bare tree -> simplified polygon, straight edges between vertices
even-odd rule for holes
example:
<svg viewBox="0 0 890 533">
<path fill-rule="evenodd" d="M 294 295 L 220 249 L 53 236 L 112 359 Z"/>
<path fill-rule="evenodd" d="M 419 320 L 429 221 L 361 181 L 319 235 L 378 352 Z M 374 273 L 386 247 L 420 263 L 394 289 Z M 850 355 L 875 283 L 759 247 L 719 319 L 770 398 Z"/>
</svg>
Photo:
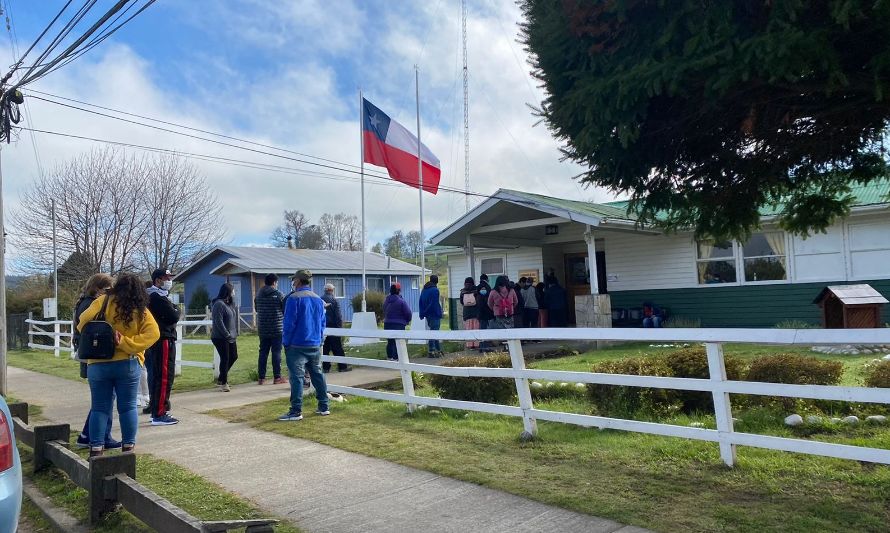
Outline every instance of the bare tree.
<svg viewBox="0 0 890 533">
<path fill-rule="evenodd" d="M 224 236 L 221 208 L 218 198 L 192 163 L 174 156 L 160 156 L 151 160 L 148 182 L 144 198 L 145 208 L 152 216 L 147 220 L 142 250 L 143 264 L 149 268 L 165 267 L 177 272 L 193 259 L 211 250 Z"/>
<path fill-rule="evenodd" d="M 319 219 L 318 227 L 324 238 L 324 248 L 328 250 L 347 251 L 353 251 L 360 250 L 361 246 L 361 230 L 358 218 L 354 215 L 348 215 L 344 213 L 340 213 L 333 215 L 326 213 Z"/>
<path fill-rule="evenodd" d="M 422 246 L 421 245 L 421 237 L 419 231 L 411 231 L 404 235 L 403 248 L 403 253 L 405 257 L 415 260 L 419 260 L 421 253 Z"/>
<path fill-rule="evenodd" d="M 11 239 L 25 257 L 23 267 L 43 271 L 52 269 L 52 199 L 56 200 L 57 244 L 61 257 L 78 254 L 82 261 L 104 271 L 115 273 L 122 271 L 144 271 L 165 262 L 172 268 L 184 264 L 198 251 L 218 241 L 220 224 L 218 203 L 213 195 L 208 209 L 206 186 L 192 167 L 171 157 L 132 156 L 119 149 L 106 148 L 93 150 L 56 167 L 49 173 L 39 177 L 21 196 L 21 205 L 11 213 Z"/>
<path fill-rule="evenodd" d="M 271 235 L 272 244 L 277 247 L 286 247 L 288 244 L 288 237 L 291 237 L 299 247 L 304 247 L 300 241 L 303 233 L 309 227 L 309 218 L 298 210 L 286 210 L 283 215 L 284 217 L 284 224 L 276 228 Z"/>
</svg>

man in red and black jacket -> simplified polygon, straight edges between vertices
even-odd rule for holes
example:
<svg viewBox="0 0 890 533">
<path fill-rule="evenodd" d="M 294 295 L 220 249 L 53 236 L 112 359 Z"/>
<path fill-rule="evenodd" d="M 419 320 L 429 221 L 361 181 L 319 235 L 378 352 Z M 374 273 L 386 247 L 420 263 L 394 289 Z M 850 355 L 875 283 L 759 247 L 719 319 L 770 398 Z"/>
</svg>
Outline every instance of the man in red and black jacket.
<svg viewBox="0 0 890 533">
<path fill-rule="evenodd" d="M 165 268 L 158 268 L 152 274 L 152 285 L 148 287 L 149 299 L 148 308 L 158 325 L 160 332 L 160 339 L 145 352 L 146 368 L 149 374 L 151 426 L 173 425 L 179 422 L 168 413 L 170 406 L 170 396 L 173 384 L 175 371 L 175 343 L 177 338 L 176 325 L 180 318 L 180 311 L 169 298 L 169 292 L 172 287 L 173 274 Z"/>
</svg>

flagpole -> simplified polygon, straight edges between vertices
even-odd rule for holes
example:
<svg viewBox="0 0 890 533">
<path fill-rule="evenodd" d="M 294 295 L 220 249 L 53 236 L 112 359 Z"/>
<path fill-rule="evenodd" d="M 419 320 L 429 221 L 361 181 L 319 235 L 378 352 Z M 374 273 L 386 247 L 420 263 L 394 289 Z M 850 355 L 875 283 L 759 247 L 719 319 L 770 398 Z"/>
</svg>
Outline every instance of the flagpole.
<svg viewBox="0 0 890 533">
<path fill-rule="evenodd" d="M 418 167 L 419 189 L 420 228 L 420 237 L 421 245 L 420 256 L 421 278 L 421 287 L 424 283 L 425 275 L 425 240 L 423 214 L 423 184 L 422 167 L 420 114 L 419 95 L 419 67 L 415 65 L 416 104 L 417 128 L 417 145 Z"/>
<path fill-rule="evenodd" d="M 359 111 L 360 119 L 359 124 L 360 128 L 360 151 L 361 155 L 360 159 L 361 187 L 361 230 L 362 234 L 361 238 L 362 256 L 362 301 L 361 308 L 362 312 L 367 312 L 366 294 L 367 290 L 366 277 L 366 255 L 367 251 L 366 240 L 365 217 L 365 191 L 364 168 L 364 133 L 363 129 L 364 109 L 362 91 L 359 87 Z"/>
</svg>

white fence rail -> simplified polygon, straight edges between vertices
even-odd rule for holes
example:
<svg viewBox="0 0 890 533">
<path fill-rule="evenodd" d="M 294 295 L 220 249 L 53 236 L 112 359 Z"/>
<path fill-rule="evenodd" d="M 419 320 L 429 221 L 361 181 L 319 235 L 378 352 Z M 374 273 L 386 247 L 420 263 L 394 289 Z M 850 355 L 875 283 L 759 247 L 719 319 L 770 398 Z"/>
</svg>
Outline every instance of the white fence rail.
<svg viewBox="0 0 890 533">
<path fill-rule="evenodd" d="M 209 331 L 212 320 L 186 320 L 178 322 L 177 329 L 175 375 L 181 375 L 183 365 L 187 366 L 213 369 L 214 378 L 218 377 L 219 356 L 210 339 L 195 339 L 185 338 L 186 328 L 194 328 L 193 332 L 203 327 Z M 32 349 L 49 350 L 54 352 L 55 357 L 60 357 L 61 352 L 69 352 L 72 359 L 77 358 L 71 345 L 72 329 L 72 322 L 63 320 L 41 321 L 27 318 L 26 322 L 29 326 L 28 336 L 29 340 L 28 347 Z M 183 358 L 183 345 L 209 345 L 213 351 L 213 362 L 199 361 L 190 361 Z M 42 344 L 34 341 L 35 335 L 53 338 L 53 344 Z"/>
<path fill-rule="evenodd" d="M 349 357 L 322 356 L 322 361 L 400 370 L 403 393 L 385 392 L 328 384 L 328 391 L 404 403 L 411 412 L 419 405 L 475 411 L 523 418 L 524 431 L 535 436 L 539 420 L 699 440 L 718 443 L 722 461 L 731 467 L 736 461 L 736 447 L 741 445 L 876 463 L 890 464 L 890 450 L 737 432 L 733 428 L 730 394 L 743 394 L 889 404 L 890 389 L 835 386 L 795 385 L 727 380 L 723 354 L 723 343 L 745 343 L 791 345 L 866 344 L 890 344 L 890 329 L 856 330 L 650 329 L 563 329 L 559 328 L 457 331 L 391 331 L 330 328 L 325 332 L 330 335 L 396 339 L 398 362 Z M 705 343 L 710 379 L 680 378 L 525 369 L 521 340 L 556 340 L 657 341 Z M 532 379 L 712 392 L 717 430 L 544 410 L 534 408 L 528 381 Z M 406 344 L 409 339 L 430 339 L 460 341 L 506 341 L 513 368 L 447 367 L 410 363 Z M 411 372 L 468 377 L 496 377 L 515 379 L 519 406 L 473 402 L 415 396 Z"/>
</svg>

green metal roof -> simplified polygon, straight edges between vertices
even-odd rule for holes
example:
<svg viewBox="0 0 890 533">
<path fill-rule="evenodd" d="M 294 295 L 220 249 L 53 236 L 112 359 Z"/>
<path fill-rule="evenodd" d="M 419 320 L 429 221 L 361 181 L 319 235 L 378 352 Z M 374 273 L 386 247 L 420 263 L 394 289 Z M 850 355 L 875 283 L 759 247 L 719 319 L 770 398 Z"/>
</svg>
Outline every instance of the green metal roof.
<svg viewBox="0 0 890 533">
<path fill-rule="evenodd" d="M 636 219 L 629 217 L 626 209 L 626 205 L 617 207 L 610 204 L 600 204 L 582 201 L 564 199 L 507 189 L 502 189 L 503 192 L 531 201 L 549 205 L 550 206 L 576 212 L 582 214 L 603 218 L 607 218 L 627 220 L 632 221 Z"/>
</svg>

